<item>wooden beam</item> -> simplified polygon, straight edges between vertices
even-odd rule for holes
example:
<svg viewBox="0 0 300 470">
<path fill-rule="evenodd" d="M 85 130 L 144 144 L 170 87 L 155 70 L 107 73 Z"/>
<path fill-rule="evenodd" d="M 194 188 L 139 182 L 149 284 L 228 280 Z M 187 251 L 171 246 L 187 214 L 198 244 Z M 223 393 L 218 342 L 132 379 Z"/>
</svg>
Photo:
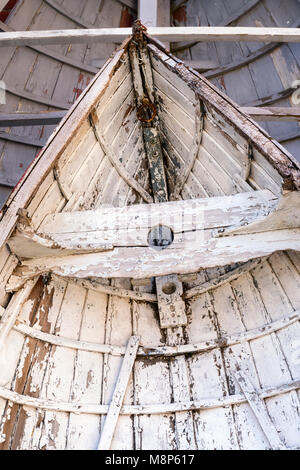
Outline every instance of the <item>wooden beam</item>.
<svg viewBox="0 0 300 470">
<path fill-rule="evenodd" d="M 139 338 L 133 335 L 129 340 L 119 376 L 113 395 L 106 418 L 98 447 L 98 450 L 109 450 L 111 446 L 117 423 L 120 413 L 130 376 L 136 357 L 139 345 Z"/>
<path fill-rule="evenodd" d="M 183 343 L 174 345 L 152 345 L 151 348 L 140 346 L 137 355 L 139 357 L 157 357 L 161 356 L 170 357 L 174 357 L 188 354 L 195 355 L 199 353 L 207 352 L 224 346 L 229 347 L 235 345 L 253 341 L 283 330 L 300 321 L 300 310 L 296 310 L 289 315 L 275 321 L 256 328 L 231 335 L 225 335 L 220 338 L 208 340 L 204 340 L 197 343 Z M 68 349 L 72 349 L 77 351 L 92 352 L 114 356 L 124 356 L 126 351 L 126 347 L 107 343 L 103 344 L 79 340 L 51 334 L 45 333 L 33 327 L 28 326 L 27 324 L 17 322 L 12 329 L 26 336 L 48 344 Z"/>
<path fill-rule="evenodd" d="M 268 256 L 277 251 L 294 250 L 300 250 L 300 193 L 295 191 L 286 194 L 276 210 L 266 217 L 261 219 L 262 212 L 256 212 L 256 218 L 261 220 L 232 231 L 224 231 L 223 227 L 220 234 L 220 227 L 224 226 L 224 217 L 229 208 L 223 208 L 226 198 L 212 198 L 215 202 L 219 199 L 216 209 L 216 214 L 223 220 L 218 226 L 219 230 L 203 230 L 203 224 L 200 223 L 201 231 L 194 230 L 191 224 L 186 225 L 187 233 L 181 233 L 167 249 L 159 251 L 145 245 L 145 241 L 135 242 L 130 246 L 126 245 L 124 232 L 118 235 L 122 241 L 122 246 L 106 253 L 96 253 L 81 255 L 76 255 L 24 260 L 18 274 L 26 279 L 49 271 L 65 277 L 130 277 L 136 279 L 142 279 L 177 273 L 182 274 L 193 273 L 206 268 L 211 268 Z M 238 210 L 235 216 L 240 224 L 245 224 L 245 204 L 236 198 L 246 195 L 241 194 L 228 197 Z M 54 217 L 72 216 L 68 225 L 73 228 L 72 239 L 75 244 L 76 220 L 76 213 L 66 214 L 55 214 Z M 138 240 L 140 226 L 134 225 L 143 222 L 137 218 L 133 225 L 134 230 L 128 230 L 127 224 L 127 234 Z M 208 212 L 201 219 L 205 222 L 204 226 L 215 227 L 216 218 Z M 170 213 L 172 204 L 186 203 L 186 200 L 174 203 L 160 204 L 158 206 L 167 206 Z M 99 242 L 104 242 L 95 230 L 93 234 Z M 92 219 L 104 221 L 93 213 Z M 162 221 L 166 223 L 167 212 L 164 212 Z M 20 244 L 20 256 L 24 256 L 25 248 L 21 254 L 22 244 Z M 90 225 L 93 220 L 86 219 L 85 224 Z M 70 232 L 67 223 L 63 230 Z M 252 192 L 253 198 L 257 197 L 257 192 Z M 175 222 L 174 232 L 179 229 Z M 134 211 L 134 206 L 126 209 Z M 206 199 L 208 205 L 212 199 Z M 108 233 L 110 241 L 112 232 Z M 126 219 L 131 217 L 126 213 Z M 85 214 L 79 213 L 83 218 Z M 14 246 L 10 244 L 12 251 Z M 192 213 L 187 210 L 188 215 Z"/>
<path fill-rule="evenodd" d="M 283 121 L 281 122 L 290 121 L 300 121 L 300 107 L 292 107 L 288 108 L 280 107 L 243 107 L 239 109 L 246 114 L 247 114 L 253 118 L 258 121 Z"/>
<path fill-rule="evenodd" d="M 49 272 L 65 277 L 87 278 L 91 277 L 108 278 L 106 277 L 117 278 L 124 277 L 136 279 L 141 279 L 166 275 L 175 273 L 180 274 L 194 273 L 202 269 L 213 268 L 217 266 L 224 266 L 238 262 L 246 262 L 252 259 L 268 256 L 277 251 L 295 250 L 300 252 L 300 229 L 289 229 L 250 234 L 242 234 L 219 238 L 211 238 L 202 244 L 197 240 L 174 243 L 166 249 L 159 251 L 149 247 L 121 247 L 105 253 L 97 253 L 46 258 L 23 260 L 20 272 L 24 278 Z"/>
<path fill-rule="evenodd" d="M 242 234 L 240 233 L 247 234 L 261 233 L 272 230 L 272 231 L 297 228 L 300 227 L 300 193 L 297 191 L 293 192 L 288 192 L 282 197 L 275 211 L 270 213 L 266 218 L 263 218 L 242 227 L 225 232 L 225 235 Z"/>
<path fill-rule="evenodd" d="M 12 252 L 21 258 L 36 258 L 63 255 L 77 247 L 77 253 L 85 251 L 96 252 L 115 247 L 148 247 L 148 237 L 151 229 L 160 225 L 166 225 L 172 229 L 174 236 L 174 245 L 180 245 L 185 238 L 189 239 L 191 233 L 202 238 L 204 231 L 219 229 L 240 228 L 241 221 L 248 224 L 270 213 L 278 205 L 278 199 L 270 192 L 266 190 L 221 197 L 199 199 L 156 204 L 150 204 L 127 206 L 123 208 L 109 208 L 90 211 L 56 213 L 46 216 L 37 234 L 29 227 L 25 227 L 23 223 L 18 224 L 18 229 L 8 242 Z"/>
<path fill-rule="evenodd" d="M 297 28 L 272 28 L 250 27 L 149 27 L 148 34 L 155 37 L 162 42 L 174 42 L 189 41 L 200 42 L 223 41 L 272 42 L 300 42 L 300 30 Z M 41 31 L 7 32 L 0 33 L 0 46 L 7 47 L 59 44 L 104 42 L 109 43 L 122 43 L 122 41 L 132 34 L 131 28 L 103 28 L 99 29 L 80 29 Z"/>
<path fill-rule="evenodd" d="M 238 365 L 237 370 L 235 374 L 236 379 L 249 403 L 250 406 L 255 415 L 271 446 L 273 450 L 286 450 L 286 447 L 280 439 L 277 431 L 274 424 L 271 419 L 267 411 L 266 405 L 263 400 L 255 389 L 250 380 L 244 372 L 243 373 Z"/>
<path fill-rule="evenodd" d="M 61 120 L 66 114 L 66 111 L 54 111 L 56 112 L 39 113 L 33 114 L 29 113 L 23 114 L 19 113 L 7 114 L 0 114 L 0 127 L 15 127 L 32 126 L 49 125 L 53 125 L 58 124 Z"/>
</svg>

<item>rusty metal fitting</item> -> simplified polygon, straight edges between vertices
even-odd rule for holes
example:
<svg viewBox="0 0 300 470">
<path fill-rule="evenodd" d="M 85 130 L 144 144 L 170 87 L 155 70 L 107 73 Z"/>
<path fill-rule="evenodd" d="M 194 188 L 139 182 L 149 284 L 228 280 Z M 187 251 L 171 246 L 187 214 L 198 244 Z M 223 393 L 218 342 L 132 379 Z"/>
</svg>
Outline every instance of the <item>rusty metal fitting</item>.
<svg viewBox="0 0 300 470">
<path fill-rule="evenodd" d="M 154 120 L 157 115 L 157 110 L 153 103 L 147 98 L 143 98 L 142 103 L 138 109 L 137 114 L 138 119 L 142 122 L 146 123 L 150 123 Z M 150 118 L 146 118 L 145 116 L 148 110 L 151 114 Z"/>
</svg>

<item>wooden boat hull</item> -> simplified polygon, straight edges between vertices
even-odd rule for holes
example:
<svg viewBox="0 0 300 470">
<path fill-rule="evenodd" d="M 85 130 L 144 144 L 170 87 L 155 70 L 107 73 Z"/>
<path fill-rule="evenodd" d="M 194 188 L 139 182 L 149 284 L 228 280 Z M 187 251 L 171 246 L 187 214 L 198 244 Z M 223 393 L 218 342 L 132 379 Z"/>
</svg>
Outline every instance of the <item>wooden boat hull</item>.
<svg viewBox="0 0 300 470">
<path fill-rule="evenodd" d="M 11 197 L 1 221 L 1 303 L 3 308 L 0 326 L 0 383 L 1 449 L 8 449 L 253 449 L 300 448 L 299 392 L 300 384 L 299 332 L 300 302 L 299 214 L 298 210 L 299 168 L 296 162 L 226 98 L 199 76 L 162 50 L 161 46 L 145 35 L 150 62 L 135 61 L 130 38 L 107 64 L 67 116 Z M 176 238 L 167 250 L 154 251 L 154 272 L 132 262 L 127 277 L 121 269 L 126 265 L 127 249 L 140 250 L 142 258 L 151 249 L 145 241 L 139 246 L 125 244 L 124 255 L 113 274 L 105 270 L 124 239 L 109 235 L 110 246 L 104 247 L 102 239 L 88 247 L 82 233 L 92 233 L 105 204 L 110 204 L 109 212 L 115 217 L 118 209 L 150 202 L 163 206 L 157 199 L 164 191 L 173 202 L 185 200 L 221 198 L 220 207 L 237 195 L 245 201 L 251 191 L 258 199 L 265 190 L 271 191 L 274 205 L 260 204 L 243 220 L 240 206 L 226 225 L 217 209 L 200 229 L 206 232 L 200 252 L 209 250 L 210 263 L 199 257 L 188 262 L 183 249 L 181 262 L 174 254 L 184 241 L 189 247 L 191 227 L 183 227 L 181 240 Z M 152 78 L 154 89 L 149 88 L 159 119 L 159 148 L 154 130 L 139 119 L 138 66 L 143 66 L 146 82 Z M 238 249 L 230 251 L 230 259 L 218 256 L 208 243 L 263 235 L 270 230 L 273 236 L 264 240 L 269 249 L 262 254 L 257 238 L 242 260 Z M 93 211 L 90 224 L 84 219 L 80 226 L 81 241 L 70 239 L 59 244 L 46 222 L 61 217 L 60 227 L 80 216 L 87 217 Z M 156 148 L 164 154 L 160 177 L 155 179 L 147 135 L 150 128 Z M 57 270 L 51 260 L 59 255 L 61 267 L 65 255 L 77 266 L 77 271 Z M 129 341 L 140 341 L 134 362 L 127 362 Z M 95 273 L 84 260 L 92 251 L 101 263 Z M 164 292 L 167 277 L 175 287 L 175 292 Z M 284 245 L 275 245 L 281 236 L 285 232 Z M 294 202 L 287 209 L 284 198 Z M 163 294 L 174 296 L 169 304 Z"/>
</svg>

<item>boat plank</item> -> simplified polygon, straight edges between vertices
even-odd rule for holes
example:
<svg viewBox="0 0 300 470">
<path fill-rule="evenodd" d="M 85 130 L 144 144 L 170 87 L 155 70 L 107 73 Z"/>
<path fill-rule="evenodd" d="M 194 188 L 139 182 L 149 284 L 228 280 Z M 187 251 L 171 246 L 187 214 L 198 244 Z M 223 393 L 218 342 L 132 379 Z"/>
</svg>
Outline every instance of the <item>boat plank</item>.
<svg viewBox="0 0 300 470">
<path fill-rule="evenodd" d="M 57 349 L 54 347 L 51 352 L 45 377 L 45 387 L 43 392 L 44 398 L 52 400 L 59 400 L 69 401 L 72 389 L 72 383 L 74 375 L 74 369 L 76 362 L 76 352 L 74 351 L 62 348 Z M 72 338 L 78 339 L 80 332 L 82 317 L 82 313 L 86 300 L 86 289 L 71 284 L 67 286 L 60 312 L 56 329 L 57 334 Z M 64 449 L 67 436 L 67 432 L 69 420 L 69 415 L 65 413 L 46 411 L 45 413 L 39 448 L 58 449 Z M 59 382 L 60 386 L 56 387 Z"/>
<path fill-rule="evenodd" d="M 238 449 L 233 424 L 233 419 L 231 409 L 225 408 L 216 408 L 218 409 L 196 411 L 194 414 L 195 427 L 198 450 L 209 449 Z M 203 397 L 222 397 L 226 392 L 226 380 L 220 350 L 213 351 L 194 356 L 189 361 L 189 365 L 191 377 L 191 387 L 193 400 L 199 400 Z"/>
<path fill-rule="evenodd" d="M 236 183 L 233 175 L 229 176 L 224 169 L 201 144 L 199 151 L 197 159 L 201 162 L 202 166 L 210 173 L 225 195 L 230 195 L 239 193 L 239 189 Z"/>
<path fill-rule="evenodd" d="M 69 277 L 131 277 L 136 279 L 175 273 L 180 274 L 193 273 L 203 268 L 210 268 L 222 265 L 223 266 L 237 262 L 245 262 L 251 259 L 266 256 L 281 250 L 299 249 L 299 229 L 289 229 L 251 234 L 230 236 L 218 238 L 213 238 L 207 243 L 200 245 L 195 234 L 171 245 L 165 252 L 154 251 L 151 247 L 138 247 L 116 248 L 112 252 L 71 255 L 62 257 L 41 258 L 23 261 L 21 270 L 24 277 L 31 277 L 35 274 L 51 271 L 56 274 Z M 215 254 L 213 260 L 210 253 L 213 248 Z M 182 253 L 182 246 L 185 246 L 184 257 Z"/>
<path fill-rule="evenodd" d="M 268 439 L 270 443 L 273 450 L 282 450 L 287 448 L 283 444 L 280 439 L 277 431 L 267 412 L 264 402 L 259 396 L 248 377 L 243 372 L 239 371 L 235 375 L 236 379 L 239 383 L 242 389 L 244 394 L 248 401 L 250 406 L 258 420 Z"/>
<path fill-rule="evenodd" d="M 236 300 L 230 282 L 210 292 L 211 294 L 220 337 L 227 337 L 228 335 L 235 334 L 239 335 L 245 331 Z M 256 372 L 255 365 L 249 344 L 247 342 L 243 342 L 229 347 L 224 346 L 223 353 L 224 367 L 226 372 L 229 394 L 243 393 L 241 388 L 234 375 L 238 364 L 239 369 L 249 375 L 254 384 L 259 385 Z M 250 404 L 242 404 L 232 408 L 239 447 L 243 449 L 248 448 L 253 449 L 258 448 L 265 449 L 269 447 L 268 443 L 263 434 L 260 424 L 255 417 L 249 405 Z"/>
<path fill-rule="evenodd" d="M 135 399 L 137 404 L 152 404 L 156 402 L 160 403 L 161 405 L 170 403 L 172 391 L 170 381 L 170 374 L 169 363 L 167 360 L 159 361 L 152 361 L 145 357 L 143 360 L 138 359 L 135 368 L 135 388 L 136 386 Z M 139 418 L 138 423 L 138 447 L 143 450 L 150 450 L 154 448 L 158 450 L 172 450 L 176 448 L 175 439 L 172 429 L 174 425 L 174 415 L 152 415 L 150 420 L 147 415 L 142 414 Z"/>
<path fill-rule="evenodd" d="M 216 181 L 214 177 L 207 169 L 202 163 L 199 158 L 196 158 L 194 166 L 192 172 L 194 176 L 205 190 L 210 197 L 220 197 L 225 196 L 225 192 Z M 199 153 L 204 149 L 200 149 Z M 189 184 L 189 180 L 187 180 L 187 184 Z"/>
<path fill-rule="evenodd" d="M 133 88 L 133 84 L 132 77 L 129 70 L 124 70 L 123 74 L 127 72 L 127 76 L 118 88 L 114 93 L 107 101 L 104 106 L 102 103 L 102 99 L 96 111 L 100 122 L 103 129 L 106 129 L 119 111 L 123 103 L 127 99 L 128 95 L 132 92 Z"/>
<path fill-rule="evenodd" d="M 245 174 L 243 170 L 243 166 L 234 159 L 232 157 L 226 150 L 222 145 L 223 142 L 217 141 L 210 136 L 205 130 L 202 137 L 202 145 L 205 150 L 217 161 L 219 165 L 221 165 L 228 175 L 231 175 L 231 178 L 237 181 L 237 185 L 240 180 Z M 251 190 L 249 185 L 245 181 L 245 187 L 247 186 Z M 236 175 L 238 177 L 236 180 Z"/>
<path fill-rule="evenodd" d="M 83 403 L 90 403 L 94 401 L 100 403 L 101 399 L 102 376 L 103 362 L 103 355 L 85 351 L 78 351 L 76 358 L 76 366 L 72 388 L 72 401 Z M 84 310 L 80 335 L 80 341 L 99 343 L 104 343 L 104 338 L 106 315 L 106 311 L 108 299 L 107 295 L 95 292 L 89 290 Z M 67 449 L 96 450 L 99 438 L 100 416 L 70 414 L 67 444 Z"/>
<path fill-rule="evenodd" d="M 160 111 L 159 114 L 160 116 L 162 111 L 165 111 L 173 117 L 173 120 L 177 121 L 192 137 L 195 133 L 195 114 L 196 108 L 194 108 L 194 112 L 192 116 L 188 115 L 183 107 L 178 105 L 177 102 L 170 98 L 169 95 L 158 89 L 156 89 L 156 98 L 158 103 L 158 107 Z"/>
<path fill-rule="evenodd" d="M 110 296 L 107 310 L 107 314 L 105 330 L 105 343 L 111 343 L 118 344 L 122 346 L 126 346 L 129 339 L 132 335 L 131 305 L 129 299 L 121 298 L 114 296 Z M 107 405 L 111 403 L 117 381 L 123 358 L 119 357 L 115 357 L 105 354 L 104 359 L 102 381 L 102 399 L 101 403 Z M 133 448 L 133 431 L 131 418 L 127 416 L 120 416 L 115 431 L 111 446 L 111 450 L 124 450 Z M 132 404 L 133 396 L 133 378 L 131 374 L 124 400 L 124 405 Z M 130 280 L 116 280 L 112 281 L 112 285 L 117 287 L 126 288 L 130 287 Z M 105 425 L 105 416 L 101 421 L 101 434 Z M 118 328 L 121 323 L 123 328 Z"/>
<path fill-rule="evenodd" d="M 195 110 L 196 98 L 192 101 L 188 98 L 175 87 L 168 81 L 159 73 L 155 69 L 151 69 L 153 70 L 153 77 L 156 94 L 159 92 L 162 92 L 175 102 L 179 106 L 192 118 L 194 117 Z"/>
<path fill-rule="evenodd" d="M 42 387 L 48 360 L 50 355 L 51 345 L 40 341 L 34 341 L 33 338 L 26 338 L 26 347 L 27 351 L 22 372 L 22 376 L 27 376 L 24 386 L 23 392 L 25 396 L 35 397 L 39 397 Z M 51 281 L 44 285 L 37 311 L 35 317 L 30 312 L 30 323 L 35 330 L 41 329 L 45 334 L 52 331 L 59 310 L 53 306 L 61 303 L 62 297 L 64 292 L 65 282 L 61 280 L 59 283 Z M 12 449 L 30 449 L 32 436 L 38 421 L 41 421 L 43 416 L 40 410 L 23 407 L 20 411 L 19 415 L 16 420 L 14 434 L 14 439 L 12 443 Z M 59 288 L 59 293 L 54 293 L 57 287 Z M 23 321 L 27 322 L 23 314 Z"/>
<path fill-rule="evenodd" d="M 225 130 L 220 127 L 215 120 L 211 119 L 210 115 L 205 117 L 207 118 L 204 121 L 204 130 L 211 138 L 213 142 L 220 145 L 223 150 L 223 152 L 229 155 L 241 169 L 243 175 L 247 175 L 249 164 L 248 149 L 245 145 L 241 146 L 239 142 L 235 140 L 226 133 Z"/>
<path fill-rule="evenodd" d="M 176 135 L 178 140 L 181 141 L 184 146 L 190 150 L 192 146 L 193 142 L 194 134 L 195 132 L 192 126 L 185 126 L 185 123 L 181 123 L 175 119 L 166 107 L 160 109 L 159 117 L 160 119 L 161 125 L 165 124 L 168 128 L 172 128 L 173 131 Z M 189 132 L 189 128 L 193 132 L 191 133 Z"/>
<path fill-rule="evenodd" d="M 82 140 L 79 144 L 74 153 L 73 152 L 63 169 L 58 170 L 58 174 L 62 185 L 68 187 L 72 187 L 72 180 L 76 177 L 78 172 L 92 150 L 96 146 L 99 150 L 100 155 L 104 153 L 99 147 L 99 143 L 97 146 L 97 141 L 94 134 L 93 129 L 90 127 Z"/>
<path fill-rule="evenodd" d="M 283 293 L 275 279 L 267 262 L 253 269 L 251 273 L 252 281 L 244 284 L 242 294 L 237 296 L 238 299 L 244 298 L 247 303 L 247 308 L 243 307 L 243 320 L 247 327 L 258 323 L 263 324 L 270 321 L 270 318 L 281 318 L 288 311 L 292 311 L 292 307 L 284 296 Z M 276 333 L 271 333 L 270 335 L 251 341 L 251 347 L 261 387 L 277 385 L 289 381 L 291 376 L 289 371 L 284 353 L 285 349 L 285 345 L 281 346 Z M 299 432 L 297 429 L 297 423 L 299 420 L 295 406 L 295 397 L 290 394 L 286 394 L 275 400 L 271 398 L 266 400 L 268 411 L 278 431 L 281 431 L 280 435 L 284 438 L 284 443 L 289 446 L 298 441 Z M 238 284 L 238 280 L 233 283 L 236 289 Z M 272 366 L 272 374 L 269 373 Z M 272 304 L 269 303 L 272 297 Z"/>
</svg>

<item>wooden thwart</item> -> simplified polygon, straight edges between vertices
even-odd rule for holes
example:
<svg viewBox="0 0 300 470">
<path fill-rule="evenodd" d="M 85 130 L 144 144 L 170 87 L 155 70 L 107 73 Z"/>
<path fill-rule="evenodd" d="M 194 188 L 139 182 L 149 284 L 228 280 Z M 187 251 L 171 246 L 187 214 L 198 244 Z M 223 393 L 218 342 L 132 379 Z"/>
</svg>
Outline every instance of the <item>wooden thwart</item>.
<svg viewBox="0 0 300 470">
<path fill-rule="evenodd" d="M 9 242 L 10 249 L 21 258 L 37 258 L 70 254 L 70 249 L 73 253 L 88 252 L 94 252 L 112 249 L 114 247 L 148 247 L 148 232 L 154 227 L 162 224 L 171 228 L 175 236 L 173 246 L 177 245 L 184 239 L 189 238 L 189 232 L 194 231 L 194 236 L 200 236 L 204 235 L 203 231 L 221 229 L 237 228 L 242 224 L 249 224 L 264 216 L 268 215 L 278 205 L 278 199 L 270 191 L 266 190 L 221 197 L 188 200 L 157 204 L 148 204 L 128 206 L 121 208 L 108 208 L 82 212 L 56 213 L 47 215 L 37 234 L 28 229 L 19 228 L 11 238 Z"/>
<path fill-rule="evenodd" d="M 139 345 L 139 338 L 133 335 L 129 340 L 119 376 L 108 412 L 106 418 L 98 447 L 98 450 L 109 450 L 111 446 L 112 441 L 123 402 L 126 390 L 137 353 Z"/>
<path fill-rule="evenodd" d="M 162 276 L 175 273 L 184 274 L 196 272 L 201 269 L 227 265 L 237 262 L 246 262 L 252 259 L 267 256 L 277 251 L 294 250 L 300 250 L 300 229 L 290 229 L 286 230 L 268 231 L 260 233 L 235 235 L 219 238 L 212 238 L 207 242 L 201 244 L 197 241 L 188 240 L 184 243 L 174 243 L 165 250 L 157 251 L 150 247 L 139 247 L 117 248 L 106 253 L 93 253 L 89 254 L 24 260 L 20 269 L 21 275 L 25 278 L 50 271 L 61 276 L 82 278 L 91 277 L 115 278 L 122 277 L 137 279 L 143 279 L 155 276 Z"/>
</svg>

